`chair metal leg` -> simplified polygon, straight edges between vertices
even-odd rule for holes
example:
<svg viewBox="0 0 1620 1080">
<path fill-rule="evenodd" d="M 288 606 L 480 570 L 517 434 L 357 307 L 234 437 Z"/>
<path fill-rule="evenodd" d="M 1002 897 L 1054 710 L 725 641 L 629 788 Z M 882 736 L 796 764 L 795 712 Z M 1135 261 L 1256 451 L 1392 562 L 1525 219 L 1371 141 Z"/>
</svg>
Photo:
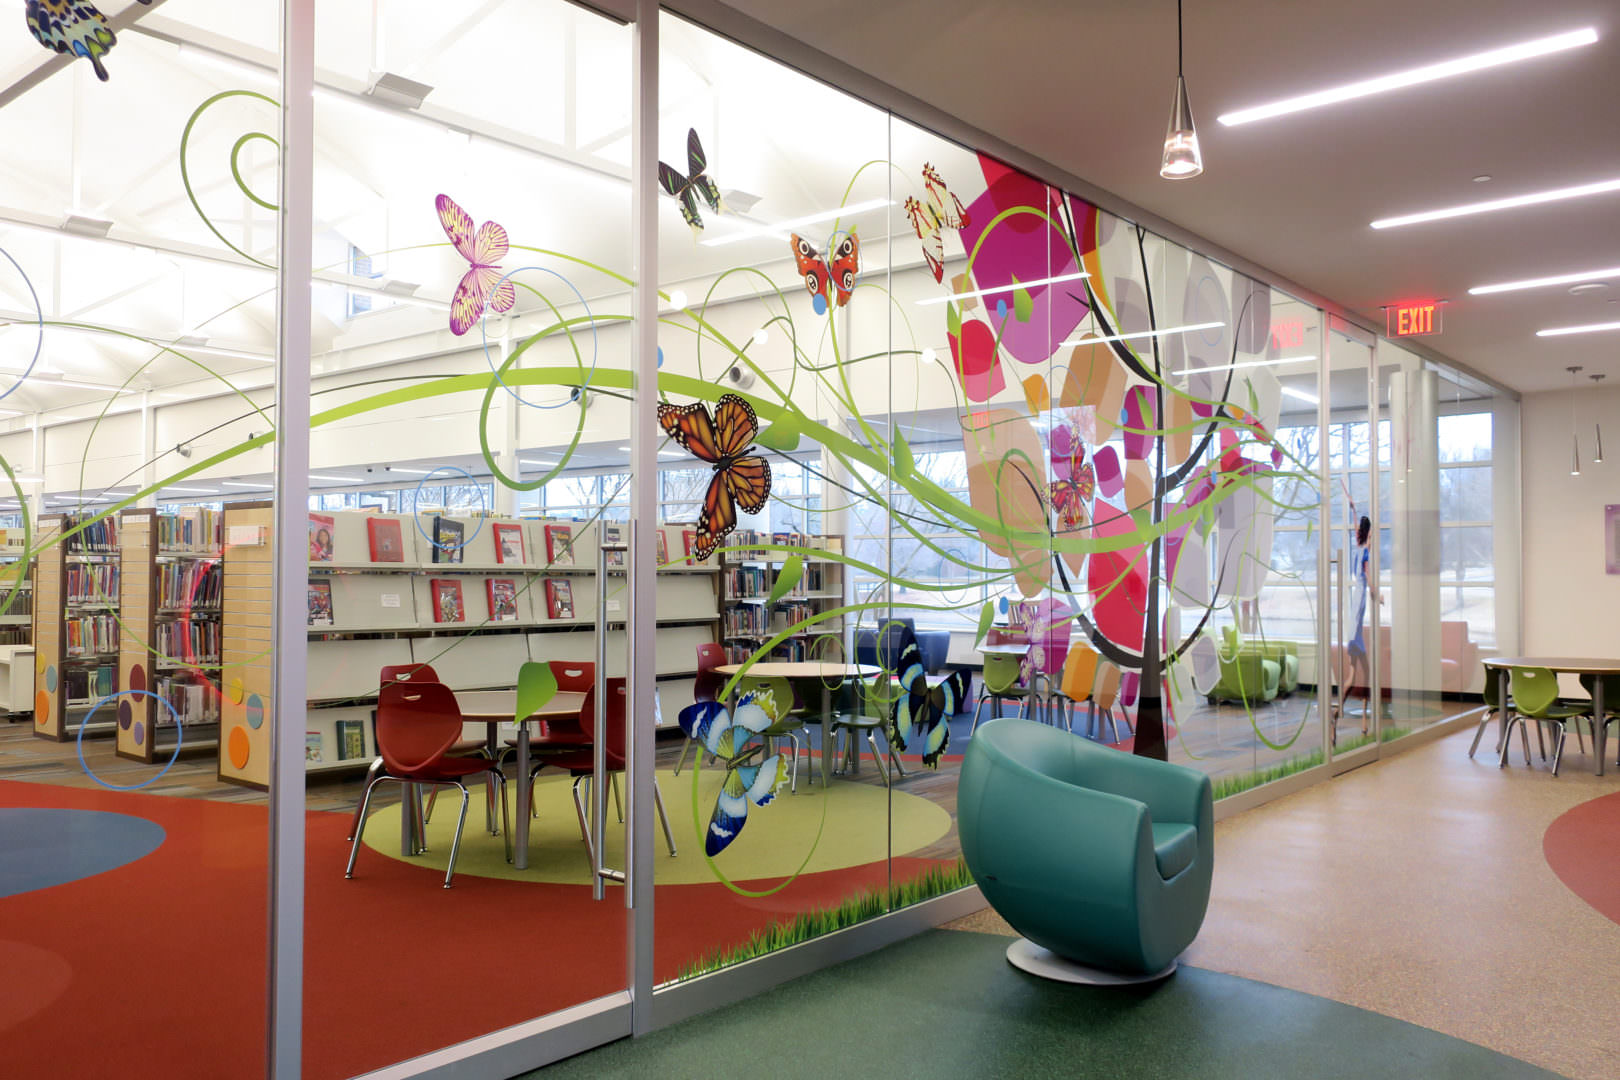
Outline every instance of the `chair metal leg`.
<svg viewBox="0 0 1620 1080">
<path fill-rule="evenodd" d="M 362 801 L 358 809 L 359 826 L 355 828 L 352 840 L 351 852 L 345 872 L 345 879 L 352 879 L 358 853 L 362 840 L 366 816 L 372 794 L 376 786 L 388 777 L 378 776 L 368 782 Z"/>
<path fill-rule="evenodd" d="M 691 737 L 687 736 L 683 744 L 681 751 L 674 768 L 674 775 L 679 776 L 681 769 L 684 765 L 686 757 L 692 746 L 693 742 Z"/>
<path fill-rule="evenodd" d="M 465 785 L 458 782 L 454 785 L 461 790 L 461 800 L 459 813 L 443 887 L 446 889 L 451 888 L 455 865 L 470 800 L 470 794 Z"/>
<path fill-rule="evenodd" d="M 367 773 L 365 783 L 365 790 L 369 791 L 372 784 L 384 768 L 384 760 L 379 756 L 372 761 Z M 345 839 L 354 840 L 362 820 L 362 803 L 357 806 L 351 821 L 350 831 Z"/>
<path fill-rule="evenodd" d="M 1559 724 L 1559 732 L 1553 758 L 1552 773 L 1554 777 L 1557 777 L 1561 762 L 1562 753 L 1567 734 L 1567 730 L 1565 724 Z"/>
<path fill-rule="evenodd" d="M 666 840 L 666 844 L 671 857 L 676 857 L 677 850 L 671 827 L 656 778 L 653 785 L 654 801 Z"/>
<path fill-rule="evenodd" d="M 1511 745 L 1511 738 L 1515 726 L 1522 726 L 1524 719 L 1521 715 L 1515 714 L 1509 718 L 1503 736 L 1499 759 L 1499 768 L 1507 768 Z"/>
<path fill-rule="evenodd" d="M 609 779 L 610 786 L 614 799 L 618 820 L 621 825 L 624 821 L 623 809 L 617 773 L 611 773 Z"/>
<path fill-rule="evenodd" d="M 1484 732 L 1494 717 L 1492 711 L 1487 710 L 1476 728 L 1476 732 L 1468 753 L 1469 759 L 1473 758 Z"/>
<path fill-rule="evenodd" d="M 1525 764 L 1528 768 L 1531 764 L 1531 760 L 1528 742 L 1527 725 L 1522 723 L 1520 727 L 1521 741 L 1524 753 Z"/>
<path fill-rule="evenodd" d="M 1538 747 L 1541 759 L 1544 763 L 1547 759 L 1546 746 L 1544 735 L 1544 728 L 1548 725 L 1544 722 L 1537 723 Z"/>
<path fill-rule="evenodd" d="M 587 847 L 588 866 L 593 873 L 597 865 L 596 861 L 594 841 L 588 829 L 584 804 L 580 789 L 582 781 L 588 782 L 588 777 L 577 777 L 573 786 L 573 794 L 580 825 L 582 837 Z"/>
<path fill-rule="evenodd" d="M 503 843 L 506 861 L 510 863 L 514 861 L 513 844 L 506 779 L 505 774 L 498 769 L 492 769 L 493 785 L 486 781 L 486 791 L 493 791 L 495 786 L 499 789 Z"/>
<path fill-rule="evenodd" d="M 421 784 L 406 784 L 406 801 L 410 812 L 415 813 L 417 846 L 412 855 L 421 855 L 429 852 L 426 829 L 428 818 L 424 811 Z"/>
<path fill-rule="evenodd" d="M 429 794 L 427 799 L 426 808 L 422 816 L 422 820 L 424 824 L 431 821 L 432 814 L 435 806 L 438 789 L 434 787 Z"/>
<path fill-rule="evenodd" d="M 976 731 L 981 713 L 983 709 L 987 696 L 981 687 L 981 694 L 976 703 L 973 719 L 970 726 L 969 738 L 972 738 Z"/>
<path fill-rule="evenodd" d="M 886 787 L 889 783 L 889 774 L 878 751 L 875 735 L 869 730 L 866 737 L 875 765 L 879 770 Z M 859 753 L 857 744 L 856 752 Z"/>
</svg>

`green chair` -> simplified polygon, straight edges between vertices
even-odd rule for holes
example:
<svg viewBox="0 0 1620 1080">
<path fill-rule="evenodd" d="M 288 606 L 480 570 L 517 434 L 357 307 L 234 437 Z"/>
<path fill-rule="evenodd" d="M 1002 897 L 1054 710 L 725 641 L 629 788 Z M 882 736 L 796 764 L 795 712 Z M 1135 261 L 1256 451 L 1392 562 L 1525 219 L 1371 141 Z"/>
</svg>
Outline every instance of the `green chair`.
<svg viewBox="0 0 1620 1080">
<path fill-rule="evenodd" d="M 1553 775 L 1558 775 L 1568 723 L 1586 714 L 1581 706 L 1561 704 L 1558 699 L 1558 681 L 1555 673 L 1546 668 L 1512 667 L 1510 693 L 1515 706 L 1504 735 L 1499 767 L 1507 767 L 1513 725 L 1519 725 L 1526 765 L 1531 764 L 1526 724 L 1530 720 L 1538 721 L 1538 740 L 1540 725 L 1556 726 L 1558 733 L 1553 759 Z"/>
<path fill-rule="evenodd" d="M 890 677 L 879 675 L 870 682 L 861 684 L 859 696 L 859 710 L 842 711 L 831 726 L 835 752 L 839 734 L 848 731 L 850 741 L 844 753 L 846 766 L 859 760 L 859 744 L 856 739 L 864 737 L 886 785 L 889 781 L 889 773 L 878 750 L 876 735 L 878 730 L 884 731 L 891 759 L 900 775 L 904 775 L 887 739 L 893 703 L 899 692 L 898 684 Z"/>
<path fill-rule="evenodd" d="M 769 692 L 779 714 L 772 726 L 762 733 L 768 755 L 771 739 L 787 737 L 793 745 L 793 764 L 790 791 L 796 793 L 797 776 L 802 749 L 801 735 L 809 736 L 805 720 L 806 710 L 796 704 L 796 697 L 790 680 L 780 676 L 743 676 L 737 681 L 733 701 L 740 701 L 743 695 L 750 693 Z M 809 781 L 813 786 L 815 769 L 809 772 Z"/>
<path fill-rule="evenodd" d="M 981 711 L 987 699 L 991 705 L 991 719 L 996 719 L 1002 701 L 1013 700 L 1028 702 L 1029 688 L 1020 684 L 1022 661 L 1022 656 L 999 653 L 985 653 L 981 691 L 970 730 L 970 739 L 977 729 Z"/>
<path fill-rule="evenodd" d="M 1578 679 L 1583 687 L 1592 698 L 1593 710 L 1589 715 L 1594 722 L 1600 722 L 1605 726 L 1613 724 L 1620 724 L 1620 675 L 1605 675 L 1581 674 Z M 1595 711 L 1596 696 L 1594 692 L 1595 685 L 1601 679 L 1603 688 L 1604 708 L 1605 716 L 1598 721 Z M 1616 758 L 1620 758 L 1619 750 Z"/>
<path fill-rule="evenodd" d="M 1019 966 L 1045 959 L 1029 942 L 1076 964 L 1114 973 L 1113 981 L 1163 977 L 1197 935 L 1208 907 L 1214 859 L 1212 786 L 1208 776 L 1177 765 L 1118 752 L 1052 726 L 1016 719 L 997 719 L 967 744 L 956 802 L 963 858 L 989 904 L 1027 940 L 1009 948 L 1008 959 Z M 1083 974 L 1072 971 L 1060 976 L 1081 982 Z"/>
<path fill-rule="evenodd" d="M 1217 684 L 1209 690 L 1207 696 L 1212 704 L 1219 701 L 1236 702 L 1248 705 L 1269 702 L 1277 698 L 1283 666 L 1277 661 L 1268 659 L 1255 649 L 1229 648 L 1216 650 L 1220 674 Z"/>
<path fill-rule="evenodd" d="M 1224 626 L 1221 631 L 1227 654 L 1238 655 L 1257 654 L 1264 660 L 1276 663 L 1279 669 L 1277 691 L 1279 695 L 1291 694 L 1298 686 L 1299 662 L 1297 643 L 1271 639 L 1255 639 L 1246 637 L 1235 626 Z"/>
<path fill-rule="evenodd" d="M 1486 709 L 1477 728 L 1468 756 L 1473 759 L 1482 735 L 1488 725 L 1499 717 L 1501 708 L 1499 672 L 1487 667 L 1485 671 L 1483 697 Z M 1503 748 L 1500 743 L 1495 747 L 1499 755 Z M 1507 708 L 1512 710 L 1511 697 Z M 1540 730 L 1538 725 L 1538 738 Z"/>
</svg>

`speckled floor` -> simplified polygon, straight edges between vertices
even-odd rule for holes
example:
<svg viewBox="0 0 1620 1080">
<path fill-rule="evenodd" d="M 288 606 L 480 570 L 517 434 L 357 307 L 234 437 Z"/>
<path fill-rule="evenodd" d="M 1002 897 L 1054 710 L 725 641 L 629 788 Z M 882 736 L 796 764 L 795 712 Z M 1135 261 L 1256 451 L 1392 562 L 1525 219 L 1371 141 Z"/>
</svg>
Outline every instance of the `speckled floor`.
<svg viewBox="0 0 1620 1080">
<path fill-rule="evenodd" d="M 1546 865 L 1541 840 L 1550 822 L 1576 804 L 1620 789 L 1612 759 L 1605 777 L 1593 775 L 1591 757 L 1570 752 L 1557 779 L 1542 764 L 1526 769 L 1516 745 L 1509 769 L 1498 770 L 1488 735 L 1476 759 L 1466 757 L 1472 728 L 1218 823 L 1217 868 L 1208 920 L 1185 962 L 1341 1001 L 1489 1047 L 1579 1080 L 1620 1078 L 1620 928 L 1567 889 Z M 1005 923 L 988 911 L 951 924 L 953 928 L 1011 934 Z"/>
</svg>

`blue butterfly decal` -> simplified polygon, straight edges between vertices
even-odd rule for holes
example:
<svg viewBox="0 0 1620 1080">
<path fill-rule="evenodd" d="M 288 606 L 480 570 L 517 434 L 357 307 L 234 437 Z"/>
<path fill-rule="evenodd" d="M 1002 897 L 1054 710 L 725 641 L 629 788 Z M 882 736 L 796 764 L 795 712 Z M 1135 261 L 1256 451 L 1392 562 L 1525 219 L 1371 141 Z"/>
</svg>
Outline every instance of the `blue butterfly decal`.
<svg viewBox="0 0 1620 1080">
<path fill-rule="evenodd" d="M 960 710 L 963 696 L 960 673 L 953 673 L 934 688 L 929 686 L 919 647 L 914 636 L 909 636 L 900 653 L 898 664 L 899 683 L 901 690 L 894 703 L 891 719 L 891 736 L 893 744 L 900 750 L 905 750 L 915 734 L 920 734 L 922 761 L 925 766 L 936 768 L 949 742 L 949 726 L 947 718 Z"/>
<path fill-rule="evenodd" d="M 735 717 L 718 701 L 697 702 L 683 709 L 678 718 L 683 731 L 726 765 L 726 775 L 705 836 L 705 850 L 710 857 L 720 854 L 736 838 L 746 821 L 750 805 L 763 807 L 774 799 L 776 790 L 787 780 L 787 760 L 783 754 L 773 754 L 759 761 L 755 757 L 764 751 L 764 742 L 754 743 L 754 738 L 773 727 L 775 704 L 771 693 L 745 693 L 738 699 Z"/>
</svg>

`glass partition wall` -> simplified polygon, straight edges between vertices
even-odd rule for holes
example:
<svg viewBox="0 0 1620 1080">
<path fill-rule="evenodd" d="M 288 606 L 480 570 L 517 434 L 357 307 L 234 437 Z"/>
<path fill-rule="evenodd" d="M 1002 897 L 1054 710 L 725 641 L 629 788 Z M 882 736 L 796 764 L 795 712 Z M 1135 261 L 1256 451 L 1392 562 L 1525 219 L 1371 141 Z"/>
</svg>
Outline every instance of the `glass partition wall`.
<svg viewBox="0 0 1620 1080">
<path fill-rule="evenodd" d="M 3 728 L 0 833 L 35 838 L 22 876 L 0 870 L 0 904 L 26 932 L 1 955 L 36 988 L 7 1051 L 58 1072 L 82 1051 L 67 1026 L 94 1008 L 130 1056 L 188 1076 L 259 1075 L 273 1035 L 279 1076 L 413 1075 L 483 1052 L 518 1069 L 655 1023 L 630 1000 L 724 1001 L 732 968 L 961 890 L 956 782 L 976 728 L 1017 715 L 1209 773 L 1220 798 L 1375 758 L 1382 744 L 1476 708 L 1480 650 L 1514 645 L 1514 543 L 1499 528 L 1517 458 L 1512 404 L 1490 389 L 1049 184 L 670 15 L 658 19 L 657 85 L 639 79 L 635 27 L 560 0 L 454 9 L 425 1 L 169 3 L 123 15 L 105 86 L 88 64 L 10 49 L 55 71 L 0 110 L 33 177 L 0 207 L 4 460 L 11 477 L 3 633 L 34 683 Z M 303 12 L 315 39 L 314 127 L 288 136 L 313 159 L 313 204 L 301 209 L 281 130 L 278 24 Z M 302 860 L 301 933 L 265 938 L 269 811 L 300 838 L 279 841 L 278 882 Z M 308 230 L 314 280 L 279 304 L 277 215 Z M 636 104 L 656 131 L 655 224 L 637 233 Z M 479 950 L 443 972 L 390 969 L 391 949 L 465 940 Z M 291 386 L 309 382 L 307 432 L 280 423 L 276 359 Z M 308 639 L 305 671 L 276 674 L 278 629 Z M 488 41 L 529 42 L 531 65 L 490 66 Z M 113 961 L 130 1006 L 109 1016 L 97 978 Z M 24 136 L 41 114 L 78 118 L 58 143 Z M 656 332 L 637 336 L 637 285 L 657 289 Z M 276 341 L 278 310 L 308 314 L 308 339 Z M 275 439 L 309 454 L 294 476 L 277 471 Z M 264 996 L 267 954 L 277 958 L 277 1011 Z"/>
</svg>

